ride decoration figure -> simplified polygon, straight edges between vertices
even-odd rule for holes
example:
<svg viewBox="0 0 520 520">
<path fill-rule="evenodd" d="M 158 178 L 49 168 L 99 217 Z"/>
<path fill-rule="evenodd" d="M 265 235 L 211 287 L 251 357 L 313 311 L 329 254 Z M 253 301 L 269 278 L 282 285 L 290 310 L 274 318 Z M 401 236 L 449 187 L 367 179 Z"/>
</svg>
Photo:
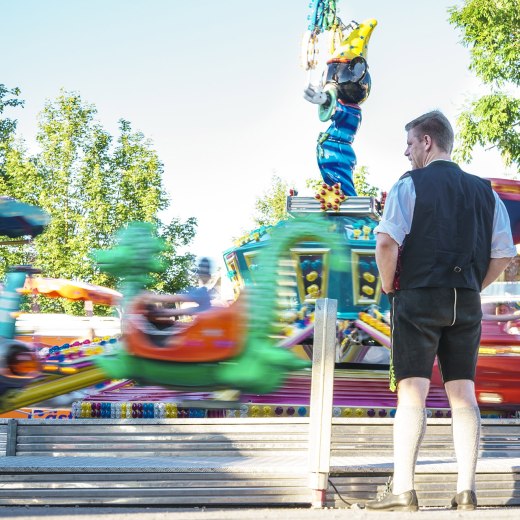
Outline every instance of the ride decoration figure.
<svg viewBox="0 0 520 520">
<path fill-rule="evenodd" d="M 353 173 L 356 163 L 356 158 L 352 145 L 356 133 L 361 123 L 361 109 L 359 105 L 368 98 L 371 86 L 371 80 L 366 59 L 368 44 L 373 30 L 377 24 L 376 19 L 369 19 L 358 25 L 354 22 L 355 27 L 342 42 L 329 60 L 323 87 L 309 84 L 304 92 L 304 99 L 319 106 L 319 119 L 324 122 L 331 120 L 328 130 L 319 134 L 317 148 L 317 160 L 323 180 L 328 186 L 324 189 L 336 189 L 334 185 L 338 184 L 341 189 L 340 195 L 353 196 L 357 195 L 353 180 Z"/>
</svg>

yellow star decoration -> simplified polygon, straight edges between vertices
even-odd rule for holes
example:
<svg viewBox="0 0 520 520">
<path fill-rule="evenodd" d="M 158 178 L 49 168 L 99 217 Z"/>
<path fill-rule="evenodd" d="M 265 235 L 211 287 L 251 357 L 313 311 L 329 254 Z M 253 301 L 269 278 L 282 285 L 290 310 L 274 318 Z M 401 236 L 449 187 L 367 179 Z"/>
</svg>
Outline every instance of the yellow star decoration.
<svg viewBox="0 0 520 520">
<path fill-rule="evenodd" d="M 334 184 L 333 186 L 323 183 L 319 192 L 314 196 L 320 203 L 322 211 L 330 210 L 339 211 L 342 202 L 344 202 L 347 198 L 342 191 L 339 183 Z"/>
</svg>

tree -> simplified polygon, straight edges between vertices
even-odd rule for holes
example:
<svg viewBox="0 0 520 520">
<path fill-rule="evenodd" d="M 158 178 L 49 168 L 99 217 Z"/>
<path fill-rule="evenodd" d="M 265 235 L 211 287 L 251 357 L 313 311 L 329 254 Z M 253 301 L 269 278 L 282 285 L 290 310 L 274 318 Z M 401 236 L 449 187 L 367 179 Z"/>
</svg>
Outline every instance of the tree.
<svg viewBox="0 0 520 520">
<path fill-rule="evenodd" d="M 274 225 L 287 217 L 286 201 L 289 190 L 289 184 L 277 175 L 273 175 L 271 179 L 271 187 L 261 196 L 256 199 L 255 206 L 256 213 L 253 218 L 258 227 Z"/>
<path fill-rule="evenodd" d="M 158 223 L 156 216 L 158 212 L 167 208 L 168 200 L 162 186 L 163 165 L 148 139 L 140 132 L 133 132 L 128 121 L 120 120 L 120 133 L 114 154 L 113 183 L 113 218 L 117 227 L 131 220 L 141 220 Z M 136 198 L 136 191 L 139 195 Z M 128 201 L 133 201 L 129 205 Z"/>
<path fill-rule="evenodd" d="M 33 180 L 35 173 L 34 165 L 26 159 L 26 155 L 23 143 L 14 141 L 17 123 L 16 119 L 3 117 L 4 111 L 8 108 L 23 107 L 24 101 L 18 98 L 21 91 L 17 88 L 8 89 L 4 84 L 0 84 L 0 195 L 6 195 L 22 199 L 33 204 L 36 200 L 28 186 Z M 4 273 L 9 265 L 24 264 L 30 263 L 35 254 L 34 247 L 15 245 L 20 242 L 1 238 L 7 244 L 1 248 L 0 261 L 0 273 Z M 19 178 L 25 179 L 21 184 L 18 180 Z"/>
<path fill-rule="evenodd" d="M 367 196 L 379 197 L 380 191 L 377 187 L 370 184 L 367 179 L 369 175 L 368 168 L 365 166 L 360 166 L 355 169 L 354 174 L 354 184 L 356 191 L 359 196 Z"/>
<path fill-rule="evenodd" d="M 95 106 L 84 103 L 78 94 L 68 94 L 63 91 L 55 101 L 47 103 L 40 115 L 39 127 L 37 138 L 41 151 L 35 158 L 38 171 L 40 175 L 37 190 L 39 194 L 39 205 L 49 212 L 52 220 L 45 233 L 44 240 L 37 238 L 39 255 L 36 263 L 47 276 L 55 277 L 74 278 L 95 283 L 94 268 L 89 258 L 90 248 L 96 248 L 104 241 L 95 239 L 95 235 L 104 231 L 99 226 L 99 218 L 90 224 L 91 203 L 95 196 L 95 189 L 109 189 L 103 186 L 108 179 L 103 177 L 102 172 L 109 167 L 106 151 L 109 144 L 109 138 L 106 134 L 101 138 L 103 132 L 94 120 L 96 112 Z M 106 200 L 96 208 L 97 216 L 105 216 L 111 200 Z"/>
<path fill-rule="evenodd" d="M 466 0 L 461 7 L 451 7 L 449 21 L 462 31 L 462 44 L 471 49 L 471 58 L 470 69 L 491 88 L 489 93 L 471 102 L 460 115 L 457 122 L 459 129 L 458 143 L 455 155 L 460 159 L 467 162 L 471 161 L 473 149 L 478 145 L 490 145 L 499 151 L 506 165 L 514 165 L 517 170 L 520 163 L 520 142 L 519 127 L 520 99 L 506 92 L 511 88 L 518 88 L 520 81 L 520 12 L 518 0 Z"/>
<path fill-rule="evenodd" d="M 196 284 L 194 269 L 195 261 L 195 255 L 188 253 L 181 254 L 180 250 L 188 245 L 192 240 L 196 233 L 197 220 L 193 217 L 190 217 L 184 222 L 174 217 L 168 225 L 162 225 L 159 229 L 159 236 L 165 241 L 168 248 L 163 254 L 166 262 L 167 268 L 160 276 L 155 276 L 156 282 L 155 289 L 164 293 L 176 293 L 185 288 Z"/>
<path fill-rule="evenodd" d="M 2 115 L 7 107 L 12 107 L 23 106 L 24 101 L 17 98 L 21 91 L 17 88 L 9 89 L 4 84 L 0 84 L 0 175 L 5 175 L 5 157 L 13 138 L 16 128 L 17 121 L 13 119 L 3 117 Z"/>
<path fill-rule="evenodd" d="M 96 120 L 96 108 L 82 100 L 78 93 L 61 92 L 57 99 L 46 104 L 40 116 L 37 138 L 41 151 L 29 160 L 22 147 L 11 147 L 6 156 L 7 173 L 1 181 L 5 192 L 23 201 L 39 205 L 51 215 L 51 222 L 43 235 L 35 238 L 33 247 L 38 253 L 33 263 L 47 276 L 75 279 L 111 287 L 115 286 L 116 280 L 105 273 L 100 273 L 90 254 L 93 249 L 104 249 L 110 246 L 116 231 L 133 220 L 151 222 L 159 228 L 171 248 L 164 255 L 169 266 L 166 278 L 156 282 L 156 289 L 181 289 L 189 281 L 189 274 L 180 274 L 194 262 L 191 254 L 179 255 L 178 247 L 187 245 L 194 236 L 196 221 L 190 218 L 185 224 L 174 218 L 170 224 L 162 224 L 157 214 L 168 207 L 168 196 L 162 187 L 163 166 L 151 143 L 142 133 L 133 131 L 128 121 L 120 120 L 119 135 L 115 138 L 106 132 Z M 44 310 L 79 310 L 80 306 L 71 302 L 41 300 Z M 9 253 L 9 261 L 15 260 L 27 252 Z"/>
<path fill-rule="evenodd" d="M 27 158 L 27 153 L 22 143 L 10 138 L 8 142 L 4 143 L 3 168 L 3 173 L 0 177 L 0 194 L 9 196 L 33 205 L 38 205 L 38 192 L 31 187 L 37 185 L 37 172 L 34 163 Z M 0 248 L 0 275 L 4 274 L 9 266 L 16 265 L 32 264 L 36 257 L 36 250 L 35 243 L 25 244 L 18 239 L 11 239 L 2 236 L 1 240 L 3 244 Z"/>
<path fill-rule="evenodd" d="M 113 222 L 116 229 L 131 221 L 140 220 L 155 223 L 158 227 L 158 233 L 168 246 L 163 255 L 167 268 L 160 276 L 154 276 L 155 282 L 153 289 L 166 293 L 175 293 L 195 283 L 193 271 L 196 256 L 188 252 L 180 253 L 195 238 L 197 222 L 192 216 L 184 222 L 174 217 L 168 224 L 164 223 L 157 217 L 157 213 L 167 208 L 170 204 L 162 187 L 163 166 L 150 141 L 140 132 L 133 132 L 128 121 L 120 119 L 120 134 L 114 154 L 114 161 L 112 186 L 118 189 L 113 189 Z M 136 189 L 141 197 L 135 197 Z M 132 203 L 128 204 L 129 199 Z"/>
</svg>

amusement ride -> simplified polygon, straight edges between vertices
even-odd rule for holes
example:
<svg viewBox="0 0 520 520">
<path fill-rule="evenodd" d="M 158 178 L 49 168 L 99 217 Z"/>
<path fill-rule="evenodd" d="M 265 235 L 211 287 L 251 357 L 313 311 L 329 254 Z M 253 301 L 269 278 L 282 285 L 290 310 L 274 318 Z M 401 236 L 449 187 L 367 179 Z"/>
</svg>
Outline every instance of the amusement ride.
<svg viewBox="0 0 520 520">
<path fill-rule="evenodd" d="M 0 413 L 10 417 L 22 408 L 26 417 L 42 417 L 42 410 L 26 407 L 87 386 L 93 392 L 71 405 L 70 418 L 237 417 L 308 416 L 315 305 L 319 298 L 330 298 L 338 301 L 334 407 L 333 414 L 343 417 L 393 417 L 397 400 L 389 385 L 391 343 L 387 300 L 382 291 L 376 264 L 374 230 L 384 210 L 384 198 L 357 196 L 352 177 L 357 160 L 352 145 L 361 122 L 361 105 L 368 100 L 371 87 L 367 47 L 378 22 L 374 19 L 346 25 L 337 17 L 335 0 L 313 0 L 303 52 L 304 67 L 310 72 L 318 66 L 318 39 L 328 37 L 331 50 L 320 85 L 308 85 L 303 97 L 318 107 L 319 120 L 330 125 L 317 138 L 317 162 L 323 181 L 313 197 L 287 196 L 288 218 L 273 226 L 254 230 L 223 253 L 228 278 L 233 285 L 236 300 L 228 306 L 215 307 L 203 289 L 156 297 L 146 292 L 151 273 L 160 274 L 166 268 L 159 259 L 164 246 L 150 223 L 132 223 L 120 231 L 111 249 L 93 252 L 100 270 L 120 278 L 119 291 L 43 278 L 31 266 L 15 266 L 9 271 L 0 300 Z M 476 383 L 477 397 L 484 416 L 515 417 L 520 410 L 520 316 L 515 300 L 505 314 L 491 308 L 505 299 L 503 294 L 483 298 L 484 317 Z M 15 325 L 22 295 L 35 293 L 91 301 L 117 307 L 121 314 L 121 333 L 111 337 L 93 337 L 59 345 L 39 345 L 17 339 Z M 0 234 L 16 237 L 41 234 L 49 217 L 36 207 L 0 197 Z M 516 244 L 520 239 L 520 182 L 493 178 L 491 184 L 506 204 Z M 448 402 L 436 370 L 427 404 L 431 416 L 449 417 Z"/>
</svg>

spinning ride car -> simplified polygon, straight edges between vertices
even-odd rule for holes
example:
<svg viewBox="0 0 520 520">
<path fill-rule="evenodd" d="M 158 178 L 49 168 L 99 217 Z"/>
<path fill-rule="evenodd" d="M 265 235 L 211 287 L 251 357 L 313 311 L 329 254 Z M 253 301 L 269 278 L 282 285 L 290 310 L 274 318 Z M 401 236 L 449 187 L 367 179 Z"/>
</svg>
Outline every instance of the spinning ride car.
<svg viewBox="0 0 520 520">
<path fill-rule="evenodd" d="M 306 367 L 310 364 L 283 348 L 278 348 L 272 336 L 272 325 L 276 320 L 276 289 L 280 281 L 277 274 L 279 257 L 298 241 L 311 239 L 332 250 L 339 246 L 338 235 L 327 229 L 325 220 L 318 216 L 295 220 L 280 228 L 271 238 L 269 247 L 265 248 L 258 260 L 260 267 L 256 282 L 240 299 L 228 308 L 213 308 L 195 313 L 192 323 L 169 323 L 166 327 L 158 323 L 150 304 L 156 301 L 172 302 L 179 300 L 180 296 L 148 296 L 142 293 L 151 271 L 160 272 L 164 269 L 158 258 L 165 245 L 153 234 L 152 226 L 144 223 L 134 223 L 119 234 L 117 247 L 110 251 L 99 251 L 96 255 L 100 268 L 123 278 L 121 289 L 124 299 L 122 348 L 113 356 L 101 356 L 97 362 L 109 377 L 117 379 L 126 378 L 149 384 L 160 384 L 175 388 L 222 389 L 231 388 L 243 391 L 262 393 L 271 392 L 280 386 L 289 371 Z M 342 264 L 342 256 L 332 256 L 331 261 L 338 269 Z M 185 294 L 182 299 L 189 300 L 190 296 Z"/>
</svg>

